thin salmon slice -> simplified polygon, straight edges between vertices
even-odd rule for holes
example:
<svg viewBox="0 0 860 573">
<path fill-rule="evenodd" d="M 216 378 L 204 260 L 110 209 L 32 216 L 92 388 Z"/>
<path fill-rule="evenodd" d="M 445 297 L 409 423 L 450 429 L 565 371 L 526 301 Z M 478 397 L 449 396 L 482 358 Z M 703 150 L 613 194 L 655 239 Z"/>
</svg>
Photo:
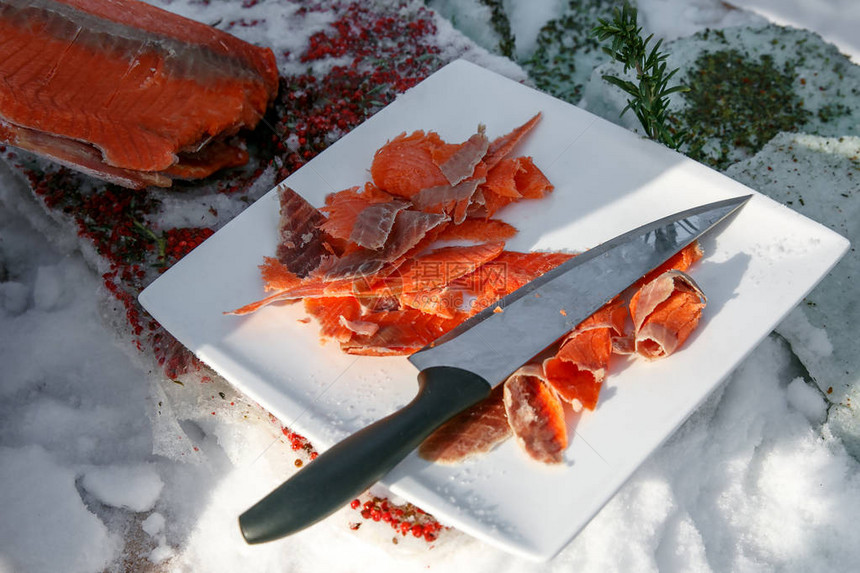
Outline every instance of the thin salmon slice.
<svg viewBox="0 0 860 573">
<path fill-rule="evenodd" d="M 689 270 L 693 264 L 700 260 L 703 255 L 703 251 L 699 242 L 695 241 L 687 246 L 671 257 L 664 263 L 649 273 L 636 284 L 640 287 L 645 284 L 652 281 L 659 276 L 670 270 L 675 270 L 685 272 Z"/>
<path fill-rule="evenodd" d="M 692 278 L 682 271 L 670 270 L 645 285 L 630 300 L 630 311 L 635 330 L 635 351 L 649 360 L 664 357 L 676 352 L 697 326 L 706 303 L 706 297 Z"/>
<path fill-rule="evenodd" d="M 551 464 L 563 462 L 563 454 L 568 444 L 567 429 L 562 404 L 553 388 L 545 382 L 539 365 L 530 364 L 520 368 L 504 382 L 504 403 L 508 420 L 517 442 L 530 457 L 540 462 Z"/>
<path fill-rule="evenodd" d="M 494 303 L 504 296 L 511 293 L 532 280 L 572 258 L 572 254 L 553 252 L 527 252 L 503 251 L 497 257 L 481 266 L 473 272 L 458 279 L 452 283 L 452 288 L 456 288 L 468 293 L 474 297 L 469 311 L 474 314 Z"/>
<path fill-rule="evenodd" d="M 536 165 L 531 157 L 521 157 L 518 162 L 519 168 L 514 176 L 517 190 L 524 198 L 531 199 L 538 199 L 543 197 L 554 188 L 548 179 Z"/>
<path fill-rule="evenodd" d="M 325 204 L 319 211 L 326 214 L 327 218 L 321 227 L 324 232 L 335 238 L 348 241 L 353 233 L 359 216 L 367 207 L 379 203 L 386 203 L 392 201 L 393 197 L 375 187 L 372 183 L 368 183 L 361 191 L 358 186 L 330 194 L 326 197 Z"/>
<path fill-rule="evenodd" d="M 521 158 L 505 158 L 498 162 L 496 166 L 489 170 L 487 175 L 486 182 L 482 185 L 482 190 L 487 191 L 491 191 L 496 195 L 514 200 L 524 197 L 517 188 L 516 175 L 520 168 Z"/>
<path fill-rule="evenodd" d="M 548 382 L 559 394 L 564 401 L 570 403 L 575 412 L 584 408 L 593 410 L 597 404 L 601 388 L 607 374 L 612 353 L 614 349 L 613 342 L 614 337 L 623 337 L 627 315 L 627 309 L 621 299 L 614 299 L 583 322 L 564 338 L 555 354 L 543 362 L 544 374 Z"/>
<path fill-rule="evenodd" d="M 433 159 L 432 151 L 446 145 L 435 132 L 426 133 L 420 130 L 408 135 L 404 133 L 390 141 L 375 153 L 371 166 L 371 174 L 374 184 L 381 189 L 394 195 L 409 198 L 423 189 L 448 185 L 449 181 Z"/>
<path fill-rule="evenodd" d="M 445 185 L 424 189 L 413 195 L 411 199 L 417 209 L 431 213 L 445 213 L 454 224 L 458 225 L 464 221 L 468 214 L 470 205 L 472 205 L 479 186 L 485 179 L 480 175 L 475 177 L 466 179 L 454 185 Z"/>
<path fill-rule="evenodd" d="M 349 237 L 350 241 L 361 247 L 373 250 L 378 250 L 385 246 L 387 240 L 392 230 L 398 213 L 408 207 L 408 203 L 396 200 L 382 203 L 375 203 L 367 206 L 358 214 Z"/>
<path fill-rule="evenodd" d="M 227 141 L 241 129 L 255 127 L 278 90 L 278 71 L 272 50 L 255 47 L 224 32 L 136 0 L 6 0 L 0 6 L 0 122 L 6 126 L 0 133 L 6 141 L 111 181 L 136 189 L 149 185 L 170 186 L 173 177 L 202 177 L 221 167 L 245 160 L 244 152 Z M 210 158 L 205 150 L 211 141 L 221 142 Z"/>
<path fill-rule="evenodd" d="M 448 214 L 455 224 L 459 224 L 470 214 L 488 217 L 505 205 L 524 196 L 536 198 L 553 188 L 529 159 L 523 160 L 521 168 L 518 162 L 499 165 L 522 138 L 540 119 L 539 113 L 523 125 L 506 135 L 489 142 L 482 126 L 466 141 L 460 144 L 447 144 L 434 132 L 416 131 L 409 135 L 404 133 L 390 141 L 376 152 L 371 167 L 371 176 L 378 187 L 392 194 L 411 199 L 417 208 L 429 212 Z M 497 169 L 496 177 L 498 189 L 502 194 L 492 191 L 484 185 L 492 169 Z M 503 172 L 508 172 L 509 185 L 502 186 Z M 524 187 L 526 196 L 517 191 L 518 186 Z"/>
<path fill-rule="evenodd" d="M 482 265 L 497 258 L 503 252 L 504 242 L 494 242 L 476 245 L 441 247 L 415 257 L 400 267 L 398 274 L 402 281 L 403 293 L 413 293 L 430 290 L 447 285 L 459 278 L 473 272 Z"/>
<path fill-rule="evenodd" d="M 414 296 L 403 297 L 403 303 L 439 316 L 450 317 L 464 312 L 468 315 L 474 315 L 543 273 L 569 259 L 572 256 L 562 253 L 519 253 L 508 251 L 503 251 L 494 257 L 489 257 L 473 271 L 456 278 L 445 285 L 429 290 L 417 291 Z"/>
<path fill-rule="evenodd" d="M 445 215 L 405 209 L 397 212 L 384 246 L 379 249 L 358 249 L 342 257 L 329 259 L 318 268 L 319 274 L 328 280 L 375 275 L 388 264 L 399 260 L 422 242 L 434 228 L 444 224 L 448 220 Z"/>
<path fill-rule="evenodd" d="M 297 275 L 289 270 L 285 264 L 273 257 L 264 257 L 264 261 L 260 266 L 261 274 L 264 284 L 264 289 L 268 292 L 283 292 L 297 287 L 302 283 L 302 279 Z"/>
<path fill-rule="evenodd" d="M 517 233 L 516 227 L 504 221 L 497 219 L 468 218 L 459 224 L 447 226 L 438 236 L 436 240 L 443 241 L 455 241 L 459 240 L 484 242 L 487 241 L 503 241 L 512 237 Z"/>
<path fill-rule="evenodd" d="M 573 411 L 580 411 L 584 408 L 590 410 L 594 410 L 598 402 L 603 380 L 605 376 L 605 366 L 595 370 L 580 366 L 576 361 L 563 360 L 557 357 L 552 357 L 545 360 L 543 364 L 544 373 L 550 385 L 558 392 L 561 399 L 570 404 Z M 595 331 L 582 336 L 578 342 L 581 346 L 586 343 L 593 346 L 592 353 L 601 354 L 605 353 L 605 348 L 609 346 L 611 352 L 611 343 L 605 332 Z M 600 338 L 599 342 L 593 339 Z"/>
<path fill-rule="evenodd" d="M 478 165 L 482 160 L 487 152 L 489 145 L 489 141 L 485 134 L 485 126 L 479 125 L 477 132 L 461 145 L 437 147 L 431 151 L 431 156 L 451 186 L 456 185 L 468 178 L 472 177 Z"/>
<path fill-rule="evenodd" d="M 271 303 L 311 298 L 358 297 L 371 306 L 377 306 L 366 299 L 378 298 L 389 299 L 393 297 L 410 307 L 416 302 L 418 293 L 430 291 L 473 271 L 480 265 L 495 258 L 502 251 L 504 244 L 498 242 L 472 246 L 444 247 L 426 252 L 397 266 L 389 265 L 379 272 L 334 280 L 315 275 L 304 278 L 300 278 L 282 263 L 270 257 L 260 266 L 266 290 L 274 293 L 264 298 L 234 310 L 228 313 L 238 315 L 247 314 Z M 447 313 L 448 318 L 454 313 Z"/>
<path fill-rule="evenodd" d="M 504 387 L 501 383 L 495 387 L 487 398 L 458 414 L 435 431 L 420 445 L 418 452 L 421 457 L 429 461 L 449 464 L 461 462 L 473 456 L 486 453 L 512 435 L 512 430 L 508 421 L 503 397 Z"/>
<path fill-rule="evenodd" d="M 464 317 L 456 317 L 449 319 L 427 314 L 415 309 L 403 309 L 401 310 L 369 313 L 361 317 L 363 321 L 375 323 L 378 327 L 376 332 L 369 336 L 353 335 L 348 343 L 342 343 L 341 347 L 346 353 L 369 355 L 404 355 L 413 353 L 452 329 L 463 321 Z"/>
<path fill-rule="evenodd" d="M 493 167 L 502 159 L 511 153 L 516 146 L 530 130 L 534 128 L 542 117 L 542 113 L 538 113 L 522 125 L 516 128 L 509 133 L 499 137 L 490 142 L 484 161 L 489 169 Z"/>
<path fill-rule="evenodd" d="M 408 260 L 398 268 L 379 275 L 333 281 L 312 277 L 305 280 L 297 279 L 270 262 L 264 271 L 276 282 L 269 285 L 270 290 L 278 290 L 284 299 L 311 298 L 362 295 L 371 296 L 378 291 L 400 295 L 427 290 L 442 286 L 472 271 L 480 265 L 498 256 L 502 251 L 504 243 L 488 243 L 483 245 L 441 247 L 424 253 Z"/>
<path fill-rule="evenodd" d="M 362 313 L 361 307 L 357 299 L 353 297 L 339 297 L 335 298 L 325 298 L 305 299 L 304 304 L 306 313 L 316 319 L 319 324 L 322 340 L 334 340 L 340 342 L 348 342 L 356 333 L 351 324 L 360 320 Z M 371 329 L 374 333 L 377 329 Z"/>
</svg>

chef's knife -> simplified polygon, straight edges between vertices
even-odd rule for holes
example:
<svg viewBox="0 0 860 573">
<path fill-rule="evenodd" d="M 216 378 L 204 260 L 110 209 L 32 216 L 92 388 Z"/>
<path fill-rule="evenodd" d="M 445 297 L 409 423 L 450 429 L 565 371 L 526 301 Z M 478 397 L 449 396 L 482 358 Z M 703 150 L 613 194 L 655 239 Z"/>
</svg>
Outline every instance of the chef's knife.
<svg viewBox="0 0 860 573">
<path fill-rule="evenodd" d="M 408 358 L 418 369 L 419 393 L 408 405 L 345 439 L 327 450 L 239 517 L 240 530 L 248 543 L 271 541 L 299 531 L 336 511 L 385 475 L 445 421 L 488 396 L 492 388 L 646 274 L 657 267 L 743 205 L 751 196 L 743 196 L 700 206 L 651 222 L 580 254 L 515 291 Z"/>
</svg>

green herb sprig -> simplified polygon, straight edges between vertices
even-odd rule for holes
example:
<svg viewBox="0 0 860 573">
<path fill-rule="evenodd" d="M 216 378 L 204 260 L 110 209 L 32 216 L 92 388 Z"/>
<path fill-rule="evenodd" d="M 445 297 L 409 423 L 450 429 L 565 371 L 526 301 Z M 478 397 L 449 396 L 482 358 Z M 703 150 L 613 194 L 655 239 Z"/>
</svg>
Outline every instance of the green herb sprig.
<svg viewBox="0 0 860 573">
<path fill-rule="evenodd" d="M 648 44 L 653 38 L 653 34 L 642 40 L 642 28 L 637 25 L 637 10 L 625 2 L 621 9 L 615 8 L 613 20 L 600 18 L 592 33 L 601 41 L 611 40 L 611 46 L 603 46 L 602 50 L 624 66 L 624 72 L 634 68 L 638 84 L 612 75 L 603 75 L 603 79 L 633 96 L 620 114 L 622 115 L 630 108 L 635 113 L 648 137 L 664 144 L 673 149 L 677 149 L 688 139 L 682 134 L 678 134 L 668 124 L 668 96 L 674 93 L 690 91 L 688 87 L 681 85 L 669 87 L 669 81 L 679 70 L 666 71 L 667 54 L 660 52 L 662 38 L 648 51 Z"/>
</svg>

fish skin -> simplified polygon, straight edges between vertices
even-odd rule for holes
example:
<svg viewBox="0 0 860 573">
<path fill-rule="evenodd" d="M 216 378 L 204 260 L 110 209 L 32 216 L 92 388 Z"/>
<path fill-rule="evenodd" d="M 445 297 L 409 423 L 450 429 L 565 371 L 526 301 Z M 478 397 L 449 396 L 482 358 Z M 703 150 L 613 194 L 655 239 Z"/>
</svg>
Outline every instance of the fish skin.
<svg viewBox="0 0 860 573">
<path fill-rule="evenodd" d="M 486 154 L 489 146 L 489 141 L 485 134 L 485 126 L 479 125 L 477 133 L 472 136 L 445 159 L 441 162 L 434 156 L 438 166 L 450 185 L 454 186 L 473 175 L 477 166 Z"/>
<path fill-rule="evenodd" d="M 357 216 L 349 237 L 350 241 L 364 248 L 375 250 L 381 249 L 385 244 L 393 228 L 398 213 L 408 207 L 408 202 L 396 200 L 383 203 L 374 203 L 364 208 Z"/>
<path fill-rule="evenodd" d="M 276 258 L 285 265 L 289 271 L 303 278 L 318 268 L 323 261 L 331 252 L 322 229 L 326 217 L 291 188 L 283 183 L 277 189 L 279 205 L 278 245 L 276 251 Z"/>
</svg>

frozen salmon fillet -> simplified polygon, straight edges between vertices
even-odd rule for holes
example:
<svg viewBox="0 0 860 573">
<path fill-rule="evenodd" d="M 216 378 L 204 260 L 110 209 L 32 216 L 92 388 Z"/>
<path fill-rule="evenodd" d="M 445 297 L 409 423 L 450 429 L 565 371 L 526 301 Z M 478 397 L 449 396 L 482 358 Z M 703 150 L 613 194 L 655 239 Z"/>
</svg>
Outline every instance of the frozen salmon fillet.
<svg viewBox="0 0 860 573">
<path fill-rule="evenodd" d="M 221 31 L 136 0 L 4 0 L 0 8 L 0 140 L 125 187 L 170 186 L 173 178 L 200 178 L 222 168 L 246 163 L 247 153 L 230 139 L 243 129 L 256 127 L 278 90 L 278 73 L 274 54 Z"/>
</svg>

